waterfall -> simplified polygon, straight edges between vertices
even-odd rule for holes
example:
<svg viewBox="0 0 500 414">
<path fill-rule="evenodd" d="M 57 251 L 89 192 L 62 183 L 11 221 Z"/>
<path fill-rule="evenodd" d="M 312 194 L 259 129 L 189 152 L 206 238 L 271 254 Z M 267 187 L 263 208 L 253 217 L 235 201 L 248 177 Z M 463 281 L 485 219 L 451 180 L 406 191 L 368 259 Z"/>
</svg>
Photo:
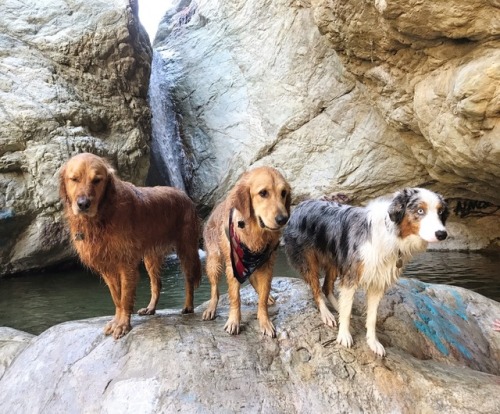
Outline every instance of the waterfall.
<svg viewBox="0 0 500 414">
<path fill-rule="evenodd" d="M 161 54 L 168 54 L 168 51 L 154 50 L 148 95 L 148 99 L 152 114 L 151 164 L 147 180 L 148 185 L 166 185 L 173 186 L 186 191 L 186 186 L 184 181 L 186 157 L 183 148 L 180 135 L 179 125 L 170 92 L 177 77 L 173 65 L 169 65 L 169 59 L 165 59 Z"/>
</svg>

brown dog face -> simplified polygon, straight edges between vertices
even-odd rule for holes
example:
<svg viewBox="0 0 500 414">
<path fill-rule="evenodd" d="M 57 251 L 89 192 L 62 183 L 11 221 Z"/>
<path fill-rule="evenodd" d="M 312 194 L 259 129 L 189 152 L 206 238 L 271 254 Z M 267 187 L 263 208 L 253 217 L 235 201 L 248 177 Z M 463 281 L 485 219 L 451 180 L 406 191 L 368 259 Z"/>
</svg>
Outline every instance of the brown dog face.
<svg viewBox="0 0 500 414">
<path fill-rule="evenodd" d="M 259 167 L 244 174 L 237 185 L 237 190 L 235 194 L 234 206 L 242 215 L 245 220 L 249 219 L 254 216 L 261 228 L 272 231 L 277 231 L 281 230 L 288 220 L 290 214 L 291 196 L 291 191 L 290 186 L 281 174 L 273 168 L 267 167 Z"/>
<path fill-rule="evenodd" d="M 60 192 L 61 198 L 69 204 L 74 215 L 84 215 L 90 217 L 96 216 L 99 204 L 105 192 L 108 183 L 114 171 L 108 163 L 103 159 L 90 153 L 82 153 L 71 158 L 63 167 L 60 174 Z"/>
</svg>

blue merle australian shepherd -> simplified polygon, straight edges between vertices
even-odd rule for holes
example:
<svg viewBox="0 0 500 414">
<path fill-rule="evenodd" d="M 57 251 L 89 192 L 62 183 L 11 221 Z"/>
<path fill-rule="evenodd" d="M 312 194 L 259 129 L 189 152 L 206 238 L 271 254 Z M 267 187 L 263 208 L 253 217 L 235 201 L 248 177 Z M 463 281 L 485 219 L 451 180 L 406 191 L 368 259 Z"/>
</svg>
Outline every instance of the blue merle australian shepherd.
<svg viewBox="0 0 500 414">
<path fill-rule="evenodd" d="M 415 253 L 424 251 L 429 243 L 444 240 L 447 236 L 445 225 L 448 214 L 448 208 L 442 196 L 422 188 L 406 188 L 389 197 L 383 197 L 373 200 L 365 208 L 339 204 L 331 201 L 313 200 L 304 201 L 296 207 L 284 232 L 285 249 L 290 262 L 301 274 L 310 287 L 324 323 L 332 327 L 337 323 L 325 303 L 324 295 L 339 313 L 339 330 L 336 342 L 350 348 L 353 342 L 350 330 L 350 319 L 354 295 L 357 288 L 362 286 L 366 291 L 367 313 L 366 324 L 368 345 L 378 355 L 385 356 L 385 349 L 376 337 L 376 321 L 378 305 L 385 292 L 400 276 L 404 267 Z M 333 293 L 334 281 L 339 278 L 340 293 L 338 303 Z M 320 286 L 319 277 L 321 270 L 326 274 L 322 290 Z"/>
</svg>

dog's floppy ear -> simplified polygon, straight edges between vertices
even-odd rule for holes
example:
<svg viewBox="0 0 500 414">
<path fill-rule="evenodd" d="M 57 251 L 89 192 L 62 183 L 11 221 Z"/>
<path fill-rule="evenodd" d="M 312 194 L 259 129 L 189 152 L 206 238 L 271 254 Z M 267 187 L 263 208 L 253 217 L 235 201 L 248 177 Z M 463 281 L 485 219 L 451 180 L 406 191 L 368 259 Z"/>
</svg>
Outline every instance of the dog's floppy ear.
<svg viewBox="0 0 500 414">
<path fill-rule="evenodd" d="M 113 198 L 115 197 L 116 193 L 116 180 L 115 171 L 107 161 L 105 164 L 107 172 L 106 184 L 103 195 L 99 201 L 99 205 L 101 206 L 105 203 L 109 202 Z"/>
<path fill-rule="evenodd" d="M 233 193 L 231 203 L 232 207 L 233 207 L 239 211 L 245 221 L 250 219 L 252 214 L 252 206 L 251 201 L 250 190 L 245 180 L 241 180 L 237 185 Z"/>
<path fill-rule="evenodd" d="M 288 188 L 285 202 L 285 206 L 287 211 L 288 217 L 290 217 L 291 210 L 291 206 L 292 198 L 291 190 L 292 189 Z"/>
<path fill-rule="evenodd" d="M 65 181 L 66 169 L 66 164 L 65 164 L 61 166 L 59 174 L 59 195 L 61 200 L 65 203 L 69 201 L 66 189 Z"/>
<path fill-rule="evenodd" d="M 388 212 L 390 218 L 394 223 L 399 224 L 401 223 L 405 215 L 406 211 L 406 207 L 410 198 L 410 189 L 406 188 L 396 193 L 389 207 Z"/>
<path fill-rule="evenodd" d="M 446 223 L 446 221 L 449 215 L 449 208 L 447 203 L 445 199 L 440 195 L 439 194 L 439 198 L 442 205 L 442 208 L 439 214 L 439 216 L 444 226 Z"/>
</svg>

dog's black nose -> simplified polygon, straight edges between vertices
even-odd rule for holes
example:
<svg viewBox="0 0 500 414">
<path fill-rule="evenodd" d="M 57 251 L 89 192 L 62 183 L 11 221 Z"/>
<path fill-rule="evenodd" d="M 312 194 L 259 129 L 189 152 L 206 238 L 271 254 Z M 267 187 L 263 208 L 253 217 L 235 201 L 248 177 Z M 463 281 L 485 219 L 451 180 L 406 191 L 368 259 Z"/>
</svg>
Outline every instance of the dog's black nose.
<svg viewBox="0 0 500 414">
<path fill-rule="evenodd" d="M 436 238 L 441 241 L 446 239 L 447 237 L 447 232 L 445 231 L 439 230 L 441 231 L 436 231 L 435 234 Z"/>
<path fill-rule="evenodd" d="M 91 203 L 90 199 L 84 196 L 81 196 L 77 198 L 77 204 L 78 206 L 81 211 L 86 211 L 90 207 Z"/>
<path fill-rule="evenodd" d="M 279 214 L 281 215 L 279 215 L 275 217 L 276 223 L 281 226 L 282 226 L 286 224 L 288 220 L 288 216 L 286 216 Z"/>
</svg>

